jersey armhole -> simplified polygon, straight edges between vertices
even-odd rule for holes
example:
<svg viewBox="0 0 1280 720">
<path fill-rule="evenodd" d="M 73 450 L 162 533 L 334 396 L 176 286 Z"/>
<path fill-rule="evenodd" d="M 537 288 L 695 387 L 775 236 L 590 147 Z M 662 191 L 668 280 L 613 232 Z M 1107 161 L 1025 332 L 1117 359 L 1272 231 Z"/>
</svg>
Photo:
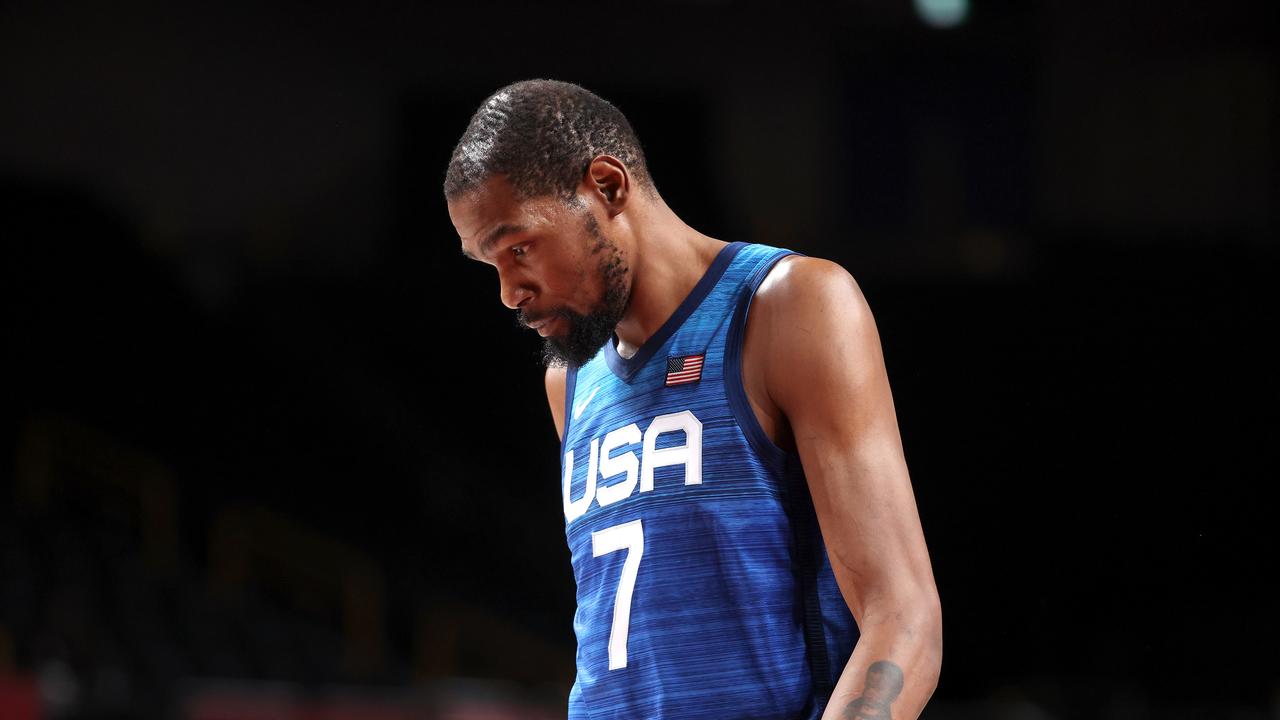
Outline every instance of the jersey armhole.
<svg viewBox="0 0 1280 720">
<path fill-rule="evenodd" d="M 763 459 L 780 469 L 785 467 L 789 453 L 775 444 L 768 436 L 759 422 L 748 399 L 742 373 L 742 358 L 744 350 L 747 317 L 755 293 L 764 280 L 783 258 L 801 255 L 791 251 L 780 251 L 777 255 L 767 259 L 754 270 L 743 285 L 741 297 L 738 298 L 727 334 L 723 377 L 726 395 L 732 412 L 754 450 Z"/>
<path fill-rule="evenodd" d="M 560 447 L 560 455 L 562 459 L 565 454 L 566 441 L 569 436 L 570 428 L 570 424 L 572 420 L 572 407 L 576 386 L 577 368 L 573 367 L 569 367 L 566 371 L 564 418 L 562 427 Z"/>
</svg>

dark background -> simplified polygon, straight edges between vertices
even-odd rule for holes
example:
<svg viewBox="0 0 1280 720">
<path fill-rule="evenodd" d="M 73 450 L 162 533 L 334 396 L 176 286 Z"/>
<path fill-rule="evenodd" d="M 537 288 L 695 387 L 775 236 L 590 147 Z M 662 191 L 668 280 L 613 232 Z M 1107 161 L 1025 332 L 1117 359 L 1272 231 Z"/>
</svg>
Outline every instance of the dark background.
<svg viewBox="0 0 1280 720">
<path fill-rule="evenodd" d="M 839 261 L 859 280 L 877 317 L 912 477 L 943 601 L 946 645 L 941 681 L 926 718 L 1263 718 L 1280 716 L 1275 544 L 1276 358 L 1274 354 L 1279 91 L 1274 3 L 974 2 L 958 27 L 930 27 L 907 0 L 768 4 L 693 0 L 628 4 L 233 3 L 199 9 L 171 4 L 0 4 L 0 227 L 5 379 L 0 405 L 0 716 L 98 718 L 307 717 L 561 717 L 573 663 L 573 593 L 560 509 L 557 448 L 536 363 L 537 337 L 516 329 L 489 269 L 463 261 L 439 191 L 449 153 L 477 104 L 501 84 L 535 76 L 577 81 L 613 101 L 633 120 L 664 198 L 690 224 L 720 239 L 768 242 Z"/>
</svg>

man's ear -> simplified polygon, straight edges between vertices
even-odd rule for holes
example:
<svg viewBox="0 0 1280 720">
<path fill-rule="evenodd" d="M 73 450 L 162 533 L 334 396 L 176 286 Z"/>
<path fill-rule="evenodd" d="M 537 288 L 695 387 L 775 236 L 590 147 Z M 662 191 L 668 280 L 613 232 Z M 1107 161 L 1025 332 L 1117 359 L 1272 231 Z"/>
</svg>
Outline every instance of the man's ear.
<svg viewBox="0 0 1280 720">
<path fill-rule="evenodd" d="M 608 209 L 610 216 L 618 215 L 624 210 L 630 195 L 630 175 L 624 163 L 611 155 L 599 155 L 589 163 L 583 181 L 585 191 L 595 196 Z"/>
</svg>

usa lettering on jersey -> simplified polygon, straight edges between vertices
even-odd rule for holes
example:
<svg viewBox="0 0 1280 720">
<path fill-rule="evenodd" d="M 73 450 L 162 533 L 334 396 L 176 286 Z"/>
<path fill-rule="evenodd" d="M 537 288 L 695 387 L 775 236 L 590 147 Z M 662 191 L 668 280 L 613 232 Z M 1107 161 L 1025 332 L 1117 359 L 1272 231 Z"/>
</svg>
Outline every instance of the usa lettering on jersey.
<svg viewBox="0 0 1280 720">
<path fill-rule="evenodd" d="M 593 502 L 599 507 L 604 507 L 632 496 L 638 488 L 641 493 L 653 491 L 655 471 L 659 468 L 678 465 L 684 468 L 684 486 L 700 485 L 702 481 L 702 424 L 691 411 L 684 411 L 656 416 L 642 434 L 636 422 L 611 430 L 602 437 L 593 438 L 590 443 L 584 492 L 573 500 L 573 477 L 575 454 L 572 449 L 565 453 L 562 492 L 566 522 L 571 522 L 587 513 Z M 686 439 L 683 445 L 657 448 L 658 436 L 682 431 Z M 640 456 L 631 450 L 613 457 L 613 451 L 637 443 L 643 445 Z"/>
</svg>

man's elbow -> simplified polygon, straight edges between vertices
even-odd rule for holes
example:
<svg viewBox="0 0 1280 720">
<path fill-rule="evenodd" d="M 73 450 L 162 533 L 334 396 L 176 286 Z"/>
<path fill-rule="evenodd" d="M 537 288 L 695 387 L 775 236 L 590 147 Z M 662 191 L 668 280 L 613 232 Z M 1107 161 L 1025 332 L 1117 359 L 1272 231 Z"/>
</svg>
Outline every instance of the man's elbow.
<svg viewBox="0 0 1280 720">
<path fill-rule="evenodd" d="M 897 637 L 890 641 L 893 646 L 903 652 L 903 659 L 910 663 L 910 671 L 916 682 L 931 695 L 937 685 L 941 667 L 943 640 L 941 606 L 935 589 L 930 585 L 884 597 L 883 611 L 872 614 L 890 621 L 883 630 Z"/>
<path fill-rule="evenodd" d="M 920 593 L 911 604 L 911 617 L 910 626 L 918 648 L 918 678 L 922 685 L 927 687 L 930 695 L 936 688 L 941 668 L 943 641 L 941 605 L 935 589 L 930 592 Z"/>
</svg>

